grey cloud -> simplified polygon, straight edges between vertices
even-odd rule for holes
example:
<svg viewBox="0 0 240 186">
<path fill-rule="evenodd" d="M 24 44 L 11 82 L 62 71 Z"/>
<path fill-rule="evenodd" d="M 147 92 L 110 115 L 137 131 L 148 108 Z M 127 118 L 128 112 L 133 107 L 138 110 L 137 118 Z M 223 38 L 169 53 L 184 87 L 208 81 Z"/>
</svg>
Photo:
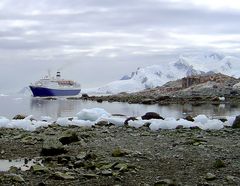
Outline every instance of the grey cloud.
<svg viewBox="0 0 240 186">
<path fill-rule="evenodd" d="M 197 43 L 189 42 L 186 38 L 176 37 L 172 37 L 172 33 L 188 36 L 189 35 L 206 35 L 214 38 L 220 36 L 227 39 L 218 40 L 205 43 L 206 50 L 217 44 L 226 45 L 226 50 L 238 48 L 238 38 L 234 36 L 239 34 L 240 29 L 239 24 L 240 11 L 220 10 L 213 10 L 191 5 L 191 3 L 177 3 L 172 1 L 162 0 L 124 0 L 120 1 L 110 0 L 41 0 L 37 1 L 31 0 L 23 0 L 19 1 L 11 0 L 5 0 L 0 6 L 0 22 L 1 26 L 0 31 L 0 38 L 1 64 L 5 61 L 29 61 L 28 65 L 30 69 L 38 68 L 45 69 L 52 65 L 56 67 L 64 61 L 73 61 L 78 64 L 80 69 L 82 64 L 87 69 L 99 69 L 110 68 L 115 69 L 114 65 L 118 64 L 119 69 L 126 70 L 126 66 L 130 66 L 126 71 L 131 71 L 139 65 L 156 63 L 162 59 L 164 55 L 175 56 L 182 52 L 197 50 L 198 47 Z M 110 81 L 123 73 L 120 70 L 114 71 L 101 82 Z M 88 72 L 81 70 L 81 77 L 87 76 Z M 88 78 L 85 83 L 91 83 L 94 78 Z M 228 37 L 229 35 L 233 35 L 232 39 Z M 89 63 L 83 63 L 86 59 Z"/>
</svg>

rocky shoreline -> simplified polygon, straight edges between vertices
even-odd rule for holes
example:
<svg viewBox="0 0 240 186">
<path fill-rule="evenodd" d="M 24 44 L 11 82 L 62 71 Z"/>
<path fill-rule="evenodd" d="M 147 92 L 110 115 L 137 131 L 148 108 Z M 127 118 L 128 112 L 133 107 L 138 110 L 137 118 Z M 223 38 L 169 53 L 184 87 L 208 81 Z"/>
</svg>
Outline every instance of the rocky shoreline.
<svg viewBox="0 0 240 186">
<path fill-rule="evenodd" d="M 206 76 L 196 76 L 183 78 L 175 81 L 171 81 L 167 83 L 162 86 L 153 88 L 146 89 L 139 92 L 129 93 L 124 92 L 117 94 L 106 95 L 98 96 L 91 96 L 84 94 L 80 97 L 70 97 L 67 99 L 75 99 L 88 100 L 100 102 L 104 101 L 113 102 L 122 102 L 144 104 L 157 104 L 161 105 L 172 104 L 183 104 L 187 103 L 192 104 L 202 104 L 209 103 L 217 105 L 223 103 L 240 103 L 240 90 L 237 86 L 240 80 L 232 77 L 221 74 L 216 74 L 217 79 L 213 80 L 208 79 L 203 82 L 194 83 L 188 86 L 184 87 L 184 79 L 188 78 L 192 81 L 196 79 L 200 81 L 199 79 L 203 78 L 205 80 Z"/>
<path fill-rule="evenodd" d="M 38 163 L 28 167 L 31 169 L 25 171 L 12 167 L 8 171 L 0 172 L 0 184 L 5 185 L 120 185 L 202 185 L 240 185 L 240 166 L 239 162 L 240 152 L 239 138 L 240 132 L 239 128 L 226 127 L 220 130 L 202 130 L 198 128 L 185 128 L 179 127 L 173 130 L 165 130 L 151 131 L 147 125 L 137 128 L 131 127 L 127 125 L 121 126 L 117 126 L 104 122 L 100 122 L 91 127 L 61 126 L 57 124 L 53 124 L 46 127 L 41 127 L 32 132 L 16 129 L 0 128 L 0 142 L 1 146 L 0 159 L 8 160 L 24 159 L 25 163 L 38 158 Z"/>
<path fill-rule="evenodd" d="M 104 101 L 113 102 L 126 102 L 130 104 L 145 104 L 149 105 L 154 104 L 164 105 L 175 104 L 194 104 L 192 105 L 211 103 L 209 104 L 218 105 L 224 103 L 226 104 L 233 103 L 237 104 L 240 103 L 240 96 L 225 95 L 225 97 L 220 97 L 215 95 L 213 96 L 206 96 L 202 95 L 196 96 L 192 95 L 186 96 L 179 96 L 157 95 L 152 95 L 147 93 L 143 93 L 139 92 L 141 93 L 132 93 L 130 94 L 126 93 L 122 93 L 114 95 L 102 96 L 89 96 L 86 94 L 84 94 L 80 97 L 70 97 L 66 99 L 72 100 L 79 99 L 83 100 L 96 101 L 100 103 Z"/>
</svg>

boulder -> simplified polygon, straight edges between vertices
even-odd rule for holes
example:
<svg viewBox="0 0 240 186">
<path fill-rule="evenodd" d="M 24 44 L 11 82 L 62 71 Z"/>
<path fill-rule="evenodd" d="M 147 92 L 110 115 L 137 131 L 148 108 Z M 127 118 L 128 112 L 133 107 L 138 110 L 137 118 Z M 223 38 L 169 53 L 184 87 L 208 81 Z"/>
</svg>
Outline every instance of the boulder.
<svg viewBox="0 0 240 186">
<path fill-rule="evenodd" d="M 154 184 L 154 186 L 176 186 L 181 185 L 179 182 L 178 184 L 176 180 L 168 179 L 160 179 L 162 180 L 157 180 Z"/>
<path fill-rule="evenodd" d="M 108 121 L 100 121 L 95 124 L 97 126 L 108 126 L 109 125 Z"/>
<path fill-rule="evenodd" d="M 143 120 L 158 119 L 162 119 L 163 120 L 165 119 L 158 114 L 159 113 L 152 112 L 148 112 L 140 118 L 144 119 Z"/>
<path fill-rule="evenodd" d="M 99 97 L 96 101 L 99 103 L 102 103 L 104 101 L 100 98 Z"/>
<path fill-rule="evenodd" d="M 114 149 L 112 153 L 112 156 L 115 157 L 120 157 L 124 156 L 128 154 L 125 150 L 123 150 L 118 147 L 119 148 Z"/>
<path fill-rule="evenodd" d="M 153 99 L 144 99 L 140 102 L 143 104 L 153 104 L 155 100 Z"/>
<path fill-rule="evenodd" d="M 211 181 L 216 179 L 216 176 L 215 175 L 211 173 L 207 173 L 205 177 L 206 180 Z"/>
<path fill-rule="evenodd" d="M 193 101 L 201 101 L 203 98 L 200 96 L 193 96 L 193 98 L 192 96 L 190 100 Z"/>
<path fill-rule="evenodd" d="M 88 94 L 82 94 L 82 98 L 89 98 Z"/>
<path fill-rule="evenodd" d="M 219 97 L 214 97 L 210 100 L 213 101 L 219 102 L 220 101 Z"/>
<path fill-rule="evenodd" d="M 49 171 L 49 169 L 43 166 L 39 165 L 32 165 L 30 169 L 34 174 L 44 173 L 48 173 Z"/>
<path fill-rule="evenodd" d="M 226 167 L 226 166 L 223 160 L 219 159 L 216 159 L 214 163 L 214 167 L 217 168 L 219 168 Z"/>
<path fill-rule="evenodd" d="M 26 115 L 20 114 L 16 115 L 12 118 L 15 120 L 21 120 L 26 118 Z"/>
<path fill-rule="evenodd" d="M 73 143 L 71 142 L 75 142 L 79 141 L 79 139 L 75 131 L 71 130 L 66 130 L 68 131 L 65 131 L 59 139 L 59 140 L 63 145 Z"/>
<path fill-rule="evenodd" d="M 128 164 L 124 163 L 118 163 L 115 167 L 114 165 L 114 169 L 116 169 L 123 172 L 123 171 L 127 171 L 128 169 Z"/>
<path fill-rule="evenodd" d="M 170 100 L 170 96 L 160 96 L 156 98 L 156 101 L 163 101 Z"/>
<path fill-rule="evenodd" d="M 188 121 L 194 122 L 194 120 L 192 116 L 189 115 L 184 118 L 184 119 Z"/>
<path fill-rule="evenodd" d="M 22 176 L 17 174 L 11 173 L 9 174 L 5 174 L 4 177 L 9 180 L 15 182 L 19 182 L 20 183 L 25 182 L 25 181 Z"/>
<path fill-rule="evenodd" d="M 103 170 L 101 173 L 102 175 L 107 176 L 112 176 L 113 174 L 112 170 Z"/>
<path fill-rule="evenodd" d="M 70 173 L 66 172 L 68 173 L 56 172 L 51 176 L 55 179 L 60 180 L 73 180 L 76 178 L 70 174 L 72 173 Z"/>
<path fill-rule="evenodd" d="M 55 138 L 46 138 L 48 139 L 44 140 L 43 145 L 41 152 L 41 155 L 46 156 L 53 156 L 65 153 L 68 151 L 64 148 L 63 144 L 57 139 Z"/>
<path fill-rule="evenodd" d="M 236 116 L 236 117 L 233 123 L 232 128 L 240 128 L 240 115 Z"/>
</svg>

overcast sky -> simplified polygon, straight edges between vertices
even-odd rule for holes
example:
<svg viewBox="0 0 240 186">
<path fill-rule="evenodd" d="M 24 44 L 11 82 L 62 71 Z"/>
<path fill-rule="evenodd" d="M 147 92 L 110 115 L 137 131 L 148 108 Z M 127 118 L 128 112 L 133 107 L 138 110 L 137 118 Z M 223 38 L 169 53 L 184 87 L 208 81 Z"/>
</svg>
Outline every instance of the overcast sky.
<svg viewBox="0 0 240 186">
<path fill-rule="evenodd" d="M 136 67 L 167 61 L 165 57 L 173 57 L 186 51 L 207 50 L 236 53 L 240 52 L 240 0 L 123 0 L 119 1 L 113 0 L 0 0 L 0 63 L 1 67 L 0 80 L 1 90 L 6 89 L 17 89 L 39 78 L 50 69 L 54 72 L 59 69 L 68 77 L 77 79 L 85 87 L 98 86 L 119 78 L 126 73 L 133 71 Z"/>
</svg>

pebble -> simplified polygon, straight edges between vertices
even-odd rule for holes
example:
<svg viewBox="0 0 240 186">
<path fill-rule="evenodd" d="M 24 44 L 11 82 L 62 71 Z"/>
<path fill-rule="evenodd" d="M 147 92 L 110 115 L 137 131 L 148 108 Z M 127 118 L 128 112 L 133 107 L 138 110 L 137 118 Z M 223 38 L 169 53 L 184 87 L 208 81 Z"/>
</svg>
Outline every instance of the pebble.
<svg viewBox="0 0 240 186">
<path fill-rule="evenodd" d="M 108 176 L 110 176 L 114 173 L 110 170 L 104 170 L 100 173 L 103 175 Z"/>
<path fill-rule="evenodd" d="M 216 179 L 216 176 L 215 175 L 211 173 L 207 173 L 205 179 L 209 181 Z"/>
</svg>

